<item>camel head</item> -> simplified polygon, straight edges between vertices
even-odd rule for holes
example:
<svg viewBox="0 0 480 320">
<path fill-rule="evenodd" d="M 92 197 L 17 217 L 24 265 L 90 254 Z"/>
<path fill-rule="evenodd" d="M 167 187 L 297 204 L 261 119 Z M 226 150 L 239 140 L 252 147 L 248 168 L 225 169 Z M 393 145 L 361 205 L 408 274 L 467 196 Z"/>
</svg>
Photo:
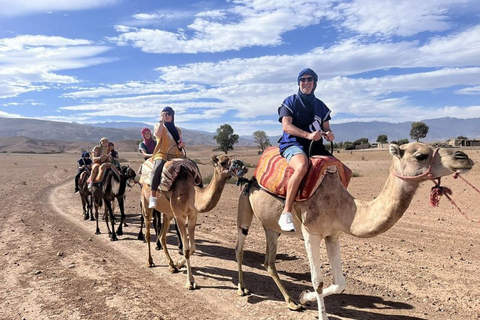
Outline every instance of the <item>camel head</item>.
<svg viewBox="0 0 480 320">
<path fill-rule="evenodd" d="M 237 159 L 234 159 L 225 154 L 217 156 L 212 156 L 212 161 L 214 166 L 222 178 L 229 179 L 233 176 L 240 177 L 244 175 L 248 170 L 242 161 Z"/>
<path fill-rule="evenodd" d="M 131 167 L 127 166 L 122 166 L 121 168 L 121 172 L 124 178 L 126 178 L 127 182 L 127 183 L 130 187 L 132 182 L 134 185 L 136 182 L 135 178 L 136 176 L 136 172 Z"/>
<path fill-rule="evenodd" d="M 457 172 L 462 173 L 469 171 L 473 166 L 473 162 L 464 152 L 449 148 L 438 148 L 436 149 L 431 146 L 416 142 L 411 143 L 399 146 L 395 144 L 390 144 L 390 153 L 393 157 L 393 162 L 391 170 L 394 175 L 407 178 L 411 178 L 415 177 L 422 180 L 438 178 Z"/>
</svg>

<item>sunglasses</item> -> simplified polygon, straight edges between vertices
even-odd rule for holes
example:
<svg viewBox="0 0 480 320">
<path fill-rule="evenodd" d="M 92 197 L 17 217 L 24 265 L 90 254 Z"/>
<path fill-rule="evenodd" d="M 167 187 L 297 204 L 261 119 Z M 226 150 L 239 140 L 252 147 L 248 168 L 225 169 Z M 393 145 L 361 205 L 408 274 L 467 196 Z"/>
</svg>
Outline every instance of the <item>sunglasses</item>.
<svg viewBox="0 0 480 320">
<path fill-rule="evenodd" d="M 304 78 L 300 78 L 300 82 L 305 83 L 303 82 L 309 81 L 307 82 L 311 82 L 313 81 L 313 77 L 302 77 Z"/>
<path fill-rule="evenodd" d="M 169 112 L 163 112 L 164 115 L 168 116 L 172 116 L 173 115 Z"/>
</svg>

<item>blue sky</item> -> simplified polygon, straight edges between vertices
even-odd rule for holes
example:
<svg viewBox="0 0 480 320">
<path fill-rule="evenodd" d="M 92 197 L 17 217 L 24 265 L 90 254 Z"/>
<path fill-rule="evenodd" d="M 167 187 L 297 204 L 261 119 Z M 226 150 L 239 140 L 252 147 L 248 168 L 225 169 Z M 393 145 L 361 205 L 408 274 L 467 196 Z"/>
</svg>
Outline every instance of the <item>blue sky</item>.
<svg viewBox="0 0 480 320">
<path fill-rule="evenodd" d="M 70 122 L 89 123 L 111 121 L 157 122 L 161 109 L 167 105 L 175 108 L 177 125 L 184 128 L 213 132 L 222 124 L 229 123 L 239 135 L 249 135 L 258 130 L 263 130 L 269 135 L 280 135 L 281 127 L 277 120 L 277 109 L 283 99 L 297 91 L 296 77 L 299 71 L 306 67 L 314 69 L 320 77 L 315 94 L 332 109 L 332 130 L 336 123 L 377 120 L 397 123 L 443 117 L 480 118 L 480 3 L 476 0 L 387 0 L 321 1 L 287 0 L 173 1 L 81 0 L 0 0 L 0 117 L 18 117 Z"/>
</svg>

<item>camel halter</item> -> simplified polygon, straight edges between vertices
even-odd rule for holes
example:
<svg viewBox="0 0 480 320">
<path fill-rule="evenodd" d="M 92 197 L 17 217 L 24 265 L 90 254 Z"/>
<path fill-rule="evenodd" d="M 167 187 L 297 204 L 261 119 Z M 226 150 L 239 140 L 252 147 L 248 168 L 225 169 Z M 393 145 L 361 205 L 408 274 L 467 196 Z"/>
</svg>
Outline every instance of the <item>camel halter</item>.
<svg viewBox="0 0 480 320">
<path fill-rule="evenodd" d="M 432 156 L 430 164 L 426 172 L 420 175 L 416 176 L 403 176 L 396 173 L 391 168 L 390 171 L 394 176 L 399 178 L 403 180 L 416 180 L 422 178 L 426 176 L 435 184 L 431 189 L 430 198 L 430 206 L 438 208 L 441 196 L 444 195 L 461 214 L 469 221 L 474 222 L 480 223 L 480 220 L 476 221 L 468 217 L 453 200 L 450 196 L 453 192 L 447 187 L 440 186 L 441 178 L 434 178 L 432 172 L 431 172 L 435 156 L 437 155 L 439 148 L 436 148 Z M 477 192 L 480 193 L 480 190 L 474 186 L 464 178 L 457 172 L 453 173 L 453 178 L 456 179 L 459 177 Z"/>
</svg>

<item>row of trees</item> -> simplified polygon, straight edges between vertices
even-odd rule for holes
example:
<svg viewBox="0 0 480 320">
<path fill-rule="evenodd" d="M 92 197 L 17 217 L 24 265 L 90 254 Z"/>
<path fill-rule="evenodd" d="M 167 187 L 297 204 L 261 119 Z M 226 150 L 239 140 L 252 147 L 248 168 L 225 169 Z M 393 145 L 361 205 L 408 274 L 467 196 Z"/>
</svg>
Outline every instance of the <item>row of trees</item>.
<svg viewBox="0 0 480 320">
<path fill-rule="evenodd" d="M 218 149 L 226 153 L 229 151 L 234 149 L 234 145 L 238 143 L 239 135 L 235 134 L 233 128 L 228 124 L 224 124 L 217 129 L 217 133 L 214 137 L 218 145 Z M 416 140 L 418 142 L 420 139 L 425 138 L 430 128 L 424 122 L 413 122 L 411 127 L 410 136 L 412 140 Z M 261 152 L 263 152 L 267 147 L 272 145 L 267 135 L 264 131 L 259 130 L 253 133 L 254 140 Z M 368 138 L 361 138 L 352 142 L 348 141 L 336 143 L 334 144 L 334 148 L 342 149 L 360 145 L 369 145 Z M 388 136 L 384 134 L 378 136 L 376 142 L 379 143 L 388 143 Z M 391 142 L 399 145 L 408 143 L 410 141 L 407 138 L 396 141 L 391 141 Z"/>
</svg>

